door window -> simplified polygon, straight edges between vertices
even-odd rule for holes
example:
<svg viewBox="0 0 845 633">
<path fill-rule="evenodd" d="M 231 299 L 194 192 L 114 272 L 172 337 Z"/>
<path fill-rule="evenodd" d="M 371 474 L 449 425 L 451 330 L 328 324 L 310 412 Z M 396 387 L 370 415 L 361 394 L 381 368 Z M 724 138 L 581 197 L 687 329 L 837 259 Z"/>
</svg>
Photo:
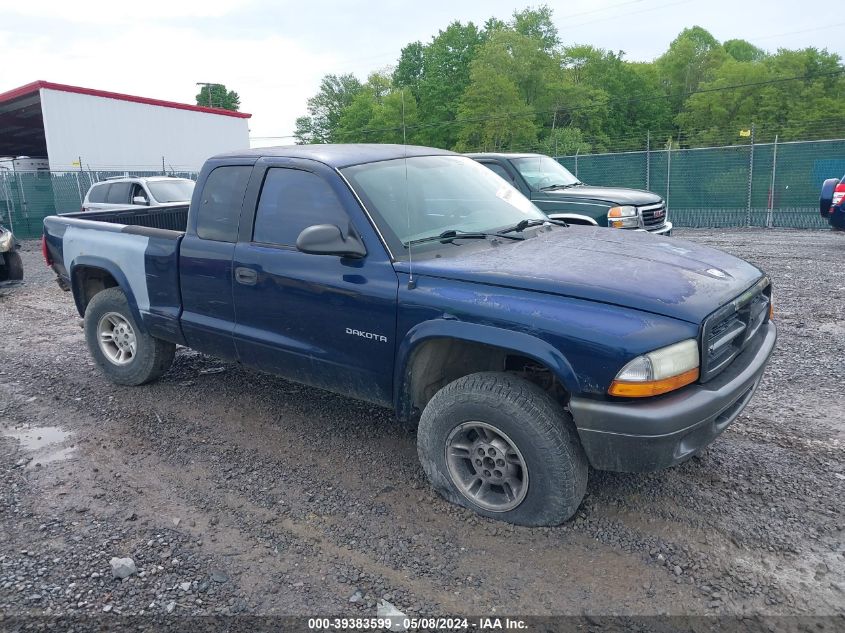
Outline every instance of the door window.
<svg viewBox="0 0 845 633">
<path fill-rule="evenodd" d="M 324 224 L 338 225 L 345 235 L 348 228 L 349 220 L 334 192 L 325 180 L 310 172 L 295 169 L 271 168 L 267 173 L 261 192 L 256 214 L 252 241 L 277 245 L 294 246 L 300 233 L 309 226 Z"/>
<path fill-rule="evenodd" d="M 512 184 L 514 181 L 511 175 L 507 171 L 504 167 L 499 164 L 495 163 L 489 163 L 485 162 L 481 164 L 483 165 L 504 179 L 508 182 Z"/>
<path fill-rule="evenodd" d="M 110 204 L 129 204 L 129 192 L 131 187 L 131 183 L 125 182 L 111 183 L 107 196 L 106 202 Z"/>
<path fill-rule="evenodd" d="M 146 201 L 145 204 L 149 204 L 149 200 L 148 196 L 143 187 L 139 184 L 135 184 L 132 186 L 131 199 L 132 203 L 135 204 L 134 200 L 137 197 L 142 197 Z"/>
</svg>

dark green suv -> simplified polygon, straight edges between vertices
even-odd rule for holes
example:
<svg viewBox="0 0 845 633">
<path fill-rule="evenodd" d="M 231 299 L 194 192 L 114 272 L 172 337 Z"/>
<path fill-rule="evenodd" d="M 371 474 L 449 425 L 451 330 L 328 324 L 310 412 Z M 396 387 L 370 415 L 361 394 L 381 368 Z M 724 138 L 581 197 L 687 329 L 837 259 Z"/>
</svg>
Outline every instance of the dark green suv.
<svg viewBox="0 0 845 633">
<path fill-rule="evenodd" d="M 537 154 L 476 153 L 467 155 L 487 167 L 513 185 L 551 218 L 562 219 L 571 224 L 584 224 L 643 231 L 670 236 L 673 226 L 669 221 L 665 201 L 657 194 L 647 191 L 623 188 L 590 186 L 582 182 L 558 162 L 548 156 Z"/>
</svg>

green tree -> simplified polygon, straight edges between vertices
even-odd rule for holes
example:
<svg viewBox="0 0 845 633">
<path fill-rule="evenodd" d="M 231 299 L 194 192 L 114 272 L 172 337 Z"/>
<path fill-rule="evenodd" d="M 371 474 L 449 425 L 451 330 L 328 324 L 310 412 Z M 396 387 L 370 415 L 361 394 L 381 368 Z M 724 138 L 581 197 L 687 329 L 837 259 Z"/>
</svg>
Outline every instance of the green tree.
<svg viewBox="0 0 845 633">
<path fill-rule="evenodd" d="M 701 84 L 702 91 L 689 97 L 677 119 L 678 125 L 690 131 L 689 144 L 719 144 L 736 141 L 739 130 L 755 125 L 758 140 L 772 140 L 776 133 L 782 141 L 842 134 L 845 130 L 845 105 L 841 97 L 845 92 L 841 58 L 837 55 L 811 48 L 795 51 L 781 50 L 758 61 L 741 62 L 731 59 L 720 67 L 709 82 Z"/>
<path fill-rule="evenodd" d="M 482 60 L 473 63 L 471 81 L 460 102 L 459 115 L 461 120 L 456 147 L 457 151 L 499 151 L 507 149 L 520 149 L 534 146 L 537 139 L 537 127 L 534 121 L 534 112 L 520 94 L 519 88 L 513 79 Z"/>
<path fill-rule="evenodd" d="M 482 32 L 471 22 L 465 25 L 456 21 L 440 32 L 422 50 L 422 72 L 418 87 L 418 111 L 420 119 L 423 123 L 429 124 L 423 142 L 436 147 L 450 147 L 455 144 L 457 137 L 457 128 L 452 123 L 457 117 L 460 100 L 470 81 L 470 65 L 482 40 Z"/>
<path fill-rule="evenodd" d="M 521 11 L 514 11 L 510 25 L 513 30 L 525 36 L 536 40 L 542 43 L 542 49 L 549 54 L 560 44 L 560 40 L 558 31 L 552 20 L 553 11 L 546 5 L 542 5 L 536 8 L 527 8 Z"/>
<path fill-rule="evenodd" d="M 713 74 L 726 60 L 728 55 L 716 39 L 702 27 L 696 26 L 683 30 L 670 45 L 668 51 L 659 58 L 656 63 L 664 84 L 664 88 L 674 112 L 679 112 L 688 94 L 696 90 L 700 83 L 708 81 L 712 78 Z"/>
<path fill-rule="evenodd" d="M 415 98 L 419 98 L 419 91 L 420 83 L 423 79 L 424 67 L 424 45 L 419 41 L 415 41 L 405 46 L 401 51 L 400 58 L 394 70 L 392 78 L 394 85 L 401 87 L 406 87 L 410 89 Z"/>
<path fill-rule="evenodd" d="M 297 119 L 294 135 L 298 144 L 312 143 L 327 143 L 334 142 L 334 133 L 344 110 L 351 104 L 355 96 L 362 90 L 362 86 L 358 79 L 352 74 L 337 75 L 328 73 L 321 82 L 319 92 L 307 101 L 308 115 Z"/>
<path fill-rule="evenodd" d="M 197 105 L 208 107 L 219 108 L 234 111 L 238 111 L 240 107 L 240 99 L 238 93 L 232 90 L 227 90 L 224 84 L 206 84 L 201 87 L 200 91 L 196 96 L 196 101 Z"/>
<path fill-rule="evenodd" d="M 750 62 L 762 60 L 767 55 L 766 51 L 755 46 L 746 40 L 738 39 L 733 39 L 723 42 L 723 48 L 734 60 L 742 62 Z"/>
</svg>

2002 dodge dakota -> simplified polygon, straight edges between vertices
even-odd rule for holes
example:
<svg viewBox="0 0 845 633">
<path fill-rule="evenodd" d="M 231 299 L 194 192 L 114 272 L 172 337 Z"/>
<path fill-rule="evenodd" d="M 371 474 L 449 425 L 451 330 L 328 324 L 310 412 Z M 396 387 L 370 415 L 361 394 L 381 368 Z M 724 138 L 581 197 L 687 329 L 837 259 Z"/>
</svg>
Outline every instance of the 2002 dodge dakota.
<svg viewBox="0 0 845 633">
<path fill-rule="evenodd" d="M 510 185 L 470 158 L 430 148 L 383 145 L 317 145 L 247 150 L 214 157 L 203 167 L 190 205 L 46 217 L 43 254 L 77 304 L 90 352 L 107 377 L 118 384 L 141 385 L 164 374 L 178 344 L 294 380 L 394 408 L 399 419 L 418 421 L 418 454 L 430 481 L 444 497 L 484 515 L 527 526 L 558 524 L 576 512 L 585 491 L 588 468 L 642 472 L 675 465 L 709 445 L 737 416 L 753 395 L 775 343 L 770 282 L 758 268 L 717 250 L 649 234 L 566 224 L 549 219 Z"/>
</svg>

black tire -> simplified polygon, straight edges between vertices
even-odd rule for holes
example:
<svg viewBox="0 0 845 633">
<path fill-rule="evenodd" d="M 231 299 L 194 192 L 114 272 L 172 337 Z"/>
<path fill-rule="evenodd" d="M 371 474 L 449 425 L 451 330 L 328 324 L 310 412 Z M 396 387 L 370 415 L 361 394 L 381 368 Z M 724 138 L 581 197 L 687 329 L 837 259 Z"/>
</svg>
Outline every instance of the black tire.
<svg viewBox="0 0 845 633">
<path fill-rule="evenodd" d="M 5 266 L 0 271 L 0 281 L 19 281 L 23 279 L 23 264 L 20 254 L 14 251 L 13 251 L 2 254 L 5 261 Z"/>
<path fill-rule="evenodd" d="M 484 516 L 520 525 L 533 526 L 556 526 L 574 515 L 581 503 L 586 489 L 588 474 L 588 463 L 570 415 L 550 396 L 535 384 L 514 375 L 497 372 L 485 372 L 468 375 L 449 384 L 436 393 L 423 412 L 419 425 L 417 444 L 420 461 L 433 487 L 447 500 L 470 509 Z M 463 494 L 450 472 L 446 456 L 448 438 L 462 425 L 475 421 L 483 423 L 505 434 L 520 452 L 528 471 L 527 493 L 517 507 L 503 511 L 493 511 L 483 508 Z"/>
<path fill-rule="evenodd" d="M 175 344 L 155 338 L 140 329 L 130 310 L 125 294 L 120 288 L 112 287 L 97 293 L 90 301 L 85 311 L 84 324 L 85 337 L 91 355 L 108 379 L 116 384 L 137 386 L 150 382 L 160 377 L 171 366 L 175 353 Z M 127 322 L 134 331 L 136 350 L 133 357 L 126 364 L 120 365 L 109 359 L 98 342 L 98 328 L 102 319 L 109 314 L 117 314 Z"/>
</svg>

